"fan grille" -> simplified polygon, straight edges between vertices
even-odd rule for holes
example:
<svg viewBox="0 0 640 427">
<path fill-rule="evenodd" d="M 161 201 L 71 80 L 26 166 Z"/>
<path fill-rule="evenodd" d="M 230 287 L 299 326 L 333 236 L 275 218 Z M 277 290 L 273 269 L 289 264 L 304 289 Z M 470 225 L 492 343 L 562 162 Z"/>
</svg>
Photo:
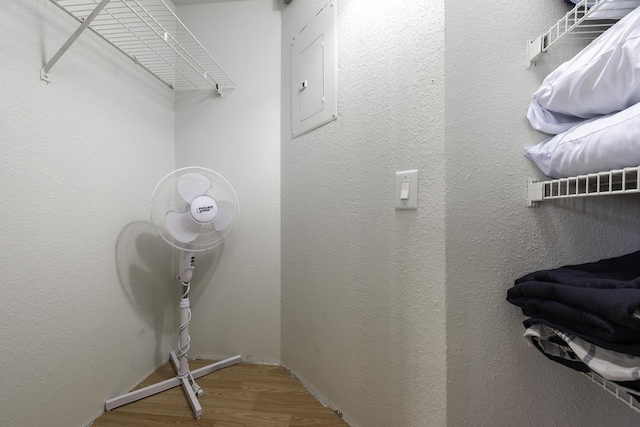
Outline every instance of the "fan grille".
<svg viewBox="0 0 640 427">
<path fill-rule="evenodd" d="M 209 169 L 193 166 L 173 171 L 160 181 L 153 192 L 150 201 L 150 214 L 152 223 L 161 237 L 170 244 L 178 249 L 193 252 L 209 250 L 221 244 L 227 235 L 233 231 L 237 222 L 239 210 L 237 194 L 228 181 L 221 175 Z M 226 200 L 233 205 L 233 219 L 230 225 L 217 232 L 210 223 L 203 225 L 198 237 L 194 241 L 187 243 L 178 240 L 172 236 L 167 227 L 165 216 L 168 211 L 183 212 L 188 211 L 188 204 L 182 197 L 178 189 L 178 180 L 186 174 L 197 174 L 207 178 L 211 183 L 211 187 L 204 194 L 218 201 Z"/>
</svg>

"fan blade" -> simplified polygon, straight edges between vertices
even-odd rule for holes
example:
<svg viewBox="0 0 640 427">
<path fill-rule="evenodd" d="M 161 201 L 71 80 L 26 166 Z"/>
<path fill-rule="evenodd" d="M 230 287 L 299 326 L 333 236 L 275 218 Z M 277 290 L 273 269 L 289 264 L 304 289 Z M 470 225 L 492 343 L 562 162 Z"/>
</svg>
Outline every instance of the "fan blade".
<svg viewBox="0 0 640 427">
<path fill-rule="evenodd" d="M 191 203 L 195 198 L 202 195 L 211 188 L 212 184 L 205 176 L 195 173 L 189 173 L 181 176 L 177 182 L 178 191 L 182 197 L 187 203 Z"/>
<path fill-rule="evenodd" d="M 223 201 L 217 201 L 218 209 L 217 216 L 212 220 L 212 225 L 215 231 L 221 231 L 225 229 L 233 222 L 234 218 L 234 204 L 228 201 L 221 200 Z"/>
<path fill-rule="evenodd" d="M 167 229 L 173 238 L 184 243 L 189 243 L 193 241 L 198 237 L 201 227 L 199 223 L 194 220 L 189 212 L 180 213 L 180 212 L 169 211 L 165 214 L 165 218 Z"/>
</svg>

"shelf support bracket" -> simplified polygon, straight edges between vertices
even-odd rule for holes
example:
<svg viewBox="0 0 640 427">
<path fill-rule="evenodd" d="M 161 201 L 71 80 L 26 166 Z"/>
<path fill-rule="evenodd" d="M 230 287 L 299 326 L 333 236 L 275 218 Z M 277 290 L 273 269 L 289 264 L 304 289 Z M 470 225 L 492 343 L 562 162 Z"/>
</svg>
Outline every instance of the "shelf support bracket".
<svg viewBox="0 0 640 427">
<path fill-rule="evenodd" d="M 221 98 L 224 97 L 223 85 L 216 83 L 215 86 L 215 91 Z"/>
<path fill-rule="evenodd" d="M 526 69 L 536 67 L 536 63 L 538 59 L 546 50 L 544 44 L 545 37 L 541 35 L 536 38 L 537 39 L 527 40 L 526 57 Z"/>
<path fill-rule="evenodd" d="M 544 200 L 544 184 L 537 179 L 529 178 L 528 182 L 527 201 L 527 207 L 538 207 L 538 202 Z"/>
<path fill-rule="evenodd" d="M 110 0 L 102 0 L 91 13 L 83 20 L 81 24 L 66 42 L 48 62 L 44 66 L 41 70 L 41 79 L 47 83 L 51 82 L 48 76 L 48 72 L 84 31 L 104 8 L 108 4 Z"/>
</svg>

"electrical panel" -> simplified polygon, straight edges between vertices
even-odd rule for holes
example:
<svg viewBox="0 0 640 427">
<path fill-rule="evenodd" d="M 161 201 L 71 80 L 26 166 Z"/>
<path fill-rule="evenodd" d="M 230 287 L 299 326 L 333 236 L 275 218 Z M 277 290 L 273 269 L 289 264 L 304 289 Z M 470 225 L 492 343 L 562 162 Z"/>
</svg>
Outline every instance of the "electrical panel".
<svg viewBox="0 0 640 427">
<path fill-rule="evenodd" d="M 291 80 L 292 137 L 294 138 L 325 124 L 337 118 L 337 36 L 336 31 L 337 11 L 336 0 L 325 6 L 322 10 L 292 41 L 291 58 L 292 69 Z"/>
</svg>

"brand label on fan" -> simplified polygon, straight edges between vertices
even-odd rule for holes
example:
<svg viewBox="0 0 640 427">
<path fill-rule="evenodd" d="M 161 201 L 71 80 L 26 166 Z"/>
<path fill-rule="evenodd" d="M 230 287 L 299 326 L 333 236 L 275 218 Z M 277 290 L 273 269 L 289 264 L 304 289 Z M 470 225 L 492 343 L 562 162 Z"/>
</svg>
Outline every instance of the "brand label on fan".
<svg viewBox="0 0 640 427">
<path fill-rule="evenodd" d="M 194 219 L 200 223 L 204 223 L 212 221 L 215 218 L 218 211 L 217 207 L 217 203 L 209 196 L 204 195 L 198 197 L 192 201 L 191 208 L 191 214 Z"/>
</svg>

